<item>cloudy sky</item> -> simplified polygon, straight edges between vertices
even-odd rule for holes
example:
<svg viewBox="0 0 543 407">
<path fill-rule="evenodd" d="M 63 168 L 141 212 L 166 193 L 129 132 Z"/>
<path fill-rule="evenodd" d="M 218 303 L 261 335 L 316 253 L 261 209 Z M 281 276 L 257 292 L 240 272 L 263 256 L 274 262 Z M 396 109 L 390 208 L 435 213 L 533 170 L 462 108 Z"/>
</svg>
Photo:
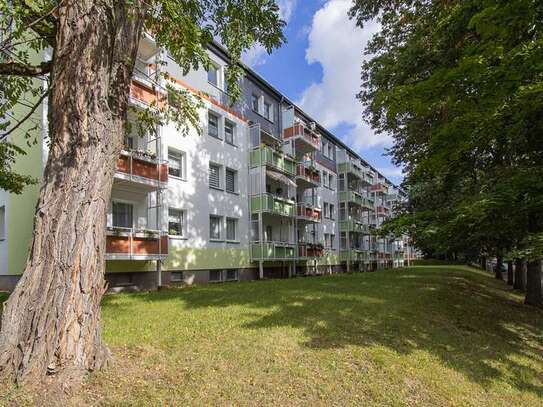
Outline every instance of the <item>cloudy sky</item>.
<svg viewBox="0 0 543 407">
<path fill-rule="evenodd" d="M 356 27 L 354 23 L 348 19 L 347 12 L 351 4 L 351 0 L 278 0 L 283 18 L 288 24 L 284 32 L 289 42 L 269 56 L 262 48 L 255 48 L 245 55 L 245 61 L 277 88 L 298 104 L 308 113 L 355 150 L 392 181 L 397 183 L 401 181 L 401 170 L 393 166 L 383 154 L 391 141 L 388 137 L 376 135 L 363 120 L 363 105 L 354 97 L 360 88 L 360 71 L 365 45 L 377 27 L 371 25 L 362 30 Z"/>
</svg>

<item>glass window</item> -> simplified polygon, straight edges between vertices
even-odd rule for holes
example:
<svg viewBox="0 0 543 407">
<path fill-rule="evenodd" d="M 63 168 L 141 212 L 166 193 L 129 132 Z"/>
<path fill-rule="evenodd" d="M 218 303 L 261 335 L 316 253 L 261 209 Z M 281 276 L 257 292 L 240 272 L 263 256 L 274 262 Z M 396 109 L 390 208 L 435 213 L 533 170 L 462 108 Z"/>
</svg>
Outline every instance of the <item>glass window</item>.
<svg viewBox="0 0 543 407">
<path fill-rule="evenodd" d="M 218 216 L 211 215 L 210 218 L 210 239 L 219 240 L 221 239 L 221 220 L 222 218 Z"/>
<path fill-rule="evenodd" d="M 209 186 L 215 188 L 220 188 L 221 184 L 220 183 L 220 166 L 215 164 L 210 163 L 209 166 Z"/>
<path fill-rule="evenodd" d="M 211 137 L 219 138 L 219 127 L 218 122 L 219 124 L 219 118 L 218 116 L 214 114 L 209 112 L 208 115 L 208 135 L 213 136 Z"/>
<path fill-rule="evenodd" d="M 168 169 L 169 175 L 180 178 L 185 179 L 185 153 L 183 152 L 168 148 Z"/>
<path fill-rule="evenodd" d="M 340 174 L 338 175 L 339 183 L 339 189 L 340 191 L 344 191 L 346 190 L 345 185 L 345 178 L 344 174 Z"/>
<path fill-rule="evenodd" d="M 212 282 L 218 282 L 222 281 L 222 270 L 210 270 L 210 276 L 209 280 Z"/>
<path fill-rule="evenodd" d="M 230 144 L 235 144 L 235 124 L 229 121 L 225 121 L 224 129 L 225 131 L 225 141 Z"/>
<path fill-rule="evenodd" d="M 237 171 L 230 169 L 226 169 L 225 174 L 226 172 L 226 177 L 225 188 L 227 192 L 235 193 L 237 190 Z"/>
<path fill-rule="evenodd" d="M 331 189 L 334 189 L 334 176 L 332 174 L 328 174 L 329 178 L 328 184 Z"/>
<path fill-rule="evenodd" d="M 252 94 L 251 99 L 251 107 L 253 111 L 258 112 L 259 110 L 259 97 L 254 94 Z"/>
<path fill-rule="evenodd" d="M 334 219 L 335 217 L 335 208 L 334 204 L 329 204 L 329 215 L 330 219 Z"/>
<path fill-rule="evenodd" d="M 127 228 L 133 228 L 133 205 L 128 203 L 113 201 L 112 206 L 112 210 L 113 214 L 112 218 L 114 227 Z"/>
<path fill-rule="evenodd" d="M 172 283 L 173 282 L 180 282 L 184 281 L 184 279 L 183 272 L 171 272 L 170 274 Z"/>
<path fill-rule="evenodd" d="M 265 102 L 264 105 L 264 116 L 269 120 L 273 119 L 270 117 L 272 116 L 271 105 L 270 103 Z"/>
<path fill-rule="evenodd" d="M 168 214 L 168 234 L 174 236 L 184 236 L 184 226 L 185 220 L 184 211 L 175 209 L 169 209 Z"/>
<path fill-rule="evenodd" d="M 218 67 L 212 64 L 210 64 L 208 71 L 208 82 L 214 85 L 214 86 L 218 86 Z"/>
<path fill-rule="evenodd" d="M 324 217 L 327 218 L 329 217 L 329 204 L 326 202 L 324 202 L 324 207 L 323 211 L 324 213 Z"/>
<path fill-rule="evenodd" d="M 233 218 L 227 218 L 226 223 L 226 239 L 230 241 L 236 241 L 237 239 L 237 228 L 238 220 Z"/>
<path fill-rule="evenodd" d="M 124 149 L 126 150 L 130 150 L 134 149 L 134 137 L 131 135 L 126 135 L 124 139 Z"/>
<path fill-rule="evenodd" d="M 328 246 L 332 249 L 334 249 L 334 246 L 335 234 L 331 234 L 330 237 L 330 246 Z"/>
<path fill-rule="evenodd" d="M 0 206 L 0 240 L 4 240 L 6 238 L 5 223 L 5 206 Z"/>
<path fill-rule="evenodd" d="M 238 270 L 236 269 L 228 269 L 230 270 L 226 270 L 226 280 L 229 281 L 237 281 L 238 279 Z"/>
</svg>

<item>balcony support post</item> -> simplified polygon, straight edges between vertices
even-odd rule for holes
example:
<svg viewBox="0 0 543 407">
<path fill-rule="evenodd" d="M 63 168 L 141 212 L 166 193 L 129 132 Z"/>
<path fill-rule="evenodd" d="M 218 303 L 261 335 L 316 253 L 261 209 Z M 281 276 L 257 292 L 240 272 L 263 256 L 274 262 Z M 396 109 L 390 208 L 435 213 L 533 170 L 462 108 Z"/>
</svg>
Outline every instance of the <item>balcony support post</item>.
<svg viewBox="0 0 543 407">
<path fill-rule="evenodd" d="M 157 260 L 156 264 L 157 278 L 157 288 L 159 291 L 162 287 L 162 262 L 161 260 Z"/>
</svg>

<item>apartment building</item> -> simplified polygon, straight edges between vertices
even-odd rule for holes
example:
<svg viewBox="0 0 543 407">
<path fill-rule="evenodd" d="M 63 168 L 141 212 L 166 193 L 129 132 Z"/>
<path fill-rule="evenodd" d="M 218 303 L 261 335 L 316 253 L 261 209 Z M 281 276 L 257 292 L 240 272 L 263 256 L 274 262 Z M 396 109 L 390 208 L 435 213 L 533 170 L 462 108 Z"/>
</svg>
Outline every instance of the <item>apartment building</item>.
<svg viewBox="0 0 543 407">
<path fill-rule="evenodd" d="M 393 215 L 394 203 L 403 198 L 403 193 L 357 154 L 249 68 L 241 84 L 243 97 L 232 107 L 224 79 L 229 60 L 227 51 L 215 43 L 208 47 L 213 66 L 184 73 L 174 60 L 147 35 L 141 42 L 131 90 L 130 105 L 136 109 L 145 109 L 163 94 L 167 80 L 172 86 L 198 94 L 204 104 L 200 111 L 201 135 L 195 128 L 183 135 L 172 125 L 161 126 L 152 134 L 139 135 L 136 126 L 130 126 L 125 137 L 125 148 L 118 160 L 107 218 L 106 278 L 112 288 L 153 288 L 161 285 L 181 283 L 190 284 L 367 270 L 404 266 L 407 240 L 378 237 L 375 232 L 386 218 Z M 0 190 L 0 289 L 11 289 L 23 269 L 31 239 L 33 214 L 39 188 L 30 186 L 20 197 Z M 43 123 L 40 142 L 15 165 L 20 172 L 39 177 L 47 157 L 46 132 L 46 106 L 35 113 L 33 120 Z M 157 74 L 157 69 L 166 70 L 168 80 Z M 156 64 L 158 57 L 166 64 Z"/>
</svg>

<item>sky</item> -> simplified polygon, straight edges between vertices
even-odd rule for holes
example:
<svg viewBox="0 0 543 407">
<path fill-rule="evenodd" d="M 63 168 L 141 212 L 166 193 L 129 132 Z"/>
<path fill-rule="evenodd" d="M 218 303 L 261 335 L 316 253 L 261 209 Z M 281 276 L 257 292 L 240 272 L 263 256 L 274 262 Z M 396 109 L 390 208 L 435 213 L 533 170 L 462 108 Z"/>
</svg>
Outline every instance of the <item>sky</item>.
<svg viewBox="0 0 543 407">
<path fill-rule="evenodd" d="M 277 0 L 282 17 L 287 23 L 284 33 L 288 42 L 269 56 L 261 46 L 251 49 L 244 57 L 244 61 L 306 112 L 348 145 L 390 180 L 395 183 L 400 183 L 402 179 L 402 171 L 390 162 L 390 158 L 384 155 L 387 147 L 391 146 L 391 138 L 386 135 L 377 135 L 363 120 L 363 105 L 355 98 L 361 86 L 360 72 L 366 43 L 378 28 L 378 24 L 368 24 L 363 30 L 359 28 L 347 17 L 352 0 Z"/>
</svg>

